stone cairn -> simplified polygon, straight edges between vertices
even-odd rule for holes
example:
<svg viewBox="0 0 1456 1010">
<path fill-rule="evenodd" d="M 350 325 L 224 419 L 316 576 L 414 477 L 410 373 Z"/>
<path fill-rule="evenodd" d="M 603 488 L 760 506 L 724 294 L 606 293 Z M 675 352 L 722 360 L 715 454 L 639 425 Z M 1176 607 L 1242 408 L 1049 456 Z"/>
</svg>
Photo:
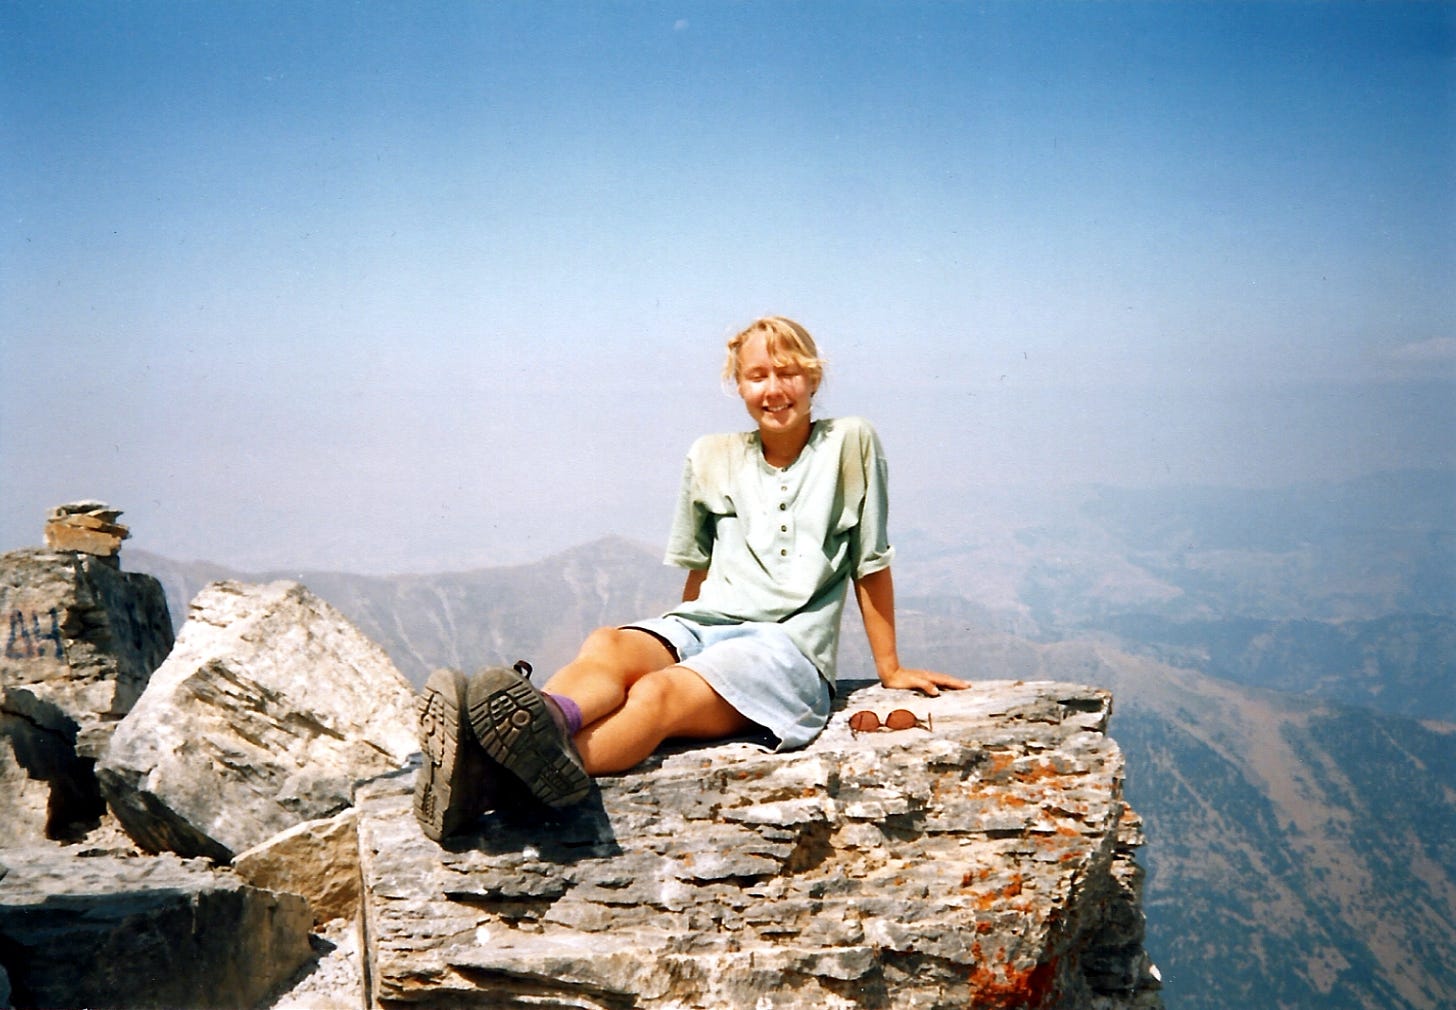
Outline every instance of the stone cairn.
<svg viewBox="0 0 1456 1010">
<path fill-rule="evenodd" d="M 122 512 L 100 501 L 87 500 L 58 506 L 51 510 L 45 525 L 44 536 L 47 547 L 59 551 L 77 551 L 101 557 L 115 557 L 120 553 L 121 542 L 131 536 L 128 528 L 115 522 Z"/>
<path fill-rule="evenodd" d="M 846 684 L 828 729 L 809 749 L 778 755 L 746 741 L 667 748 L 627 775 L 603 777 L 581 807 L 553 814 L 514 792 L 461 835 L 437 846 L 418 831 L 409 802 L 417 762 L 414 694 L 387 656 L 330 606 L 297 583 L 213 582 L 194 599 L 175 642 L 157 580 L 119 571 L 117 511 L 88 501 L 55 510 L 49 548 L 0 555 L 0 604 L 11 625 L 0 669 L 0 1007 L 572 1007 L 650 1010 L 997 1007 L 1006 1010 L 1154 1010 L 1161 1006 L 1157 976 L 1142 947 L 1140 821 L 1122 798 L 1123 756 L 1107 732 L 1112 697 L 1098 688 L 1049 682 L 991 681 L 937 698 Z M 913 727 L 867 733 L 852 712 L 914 709 Z"/>
</svg>

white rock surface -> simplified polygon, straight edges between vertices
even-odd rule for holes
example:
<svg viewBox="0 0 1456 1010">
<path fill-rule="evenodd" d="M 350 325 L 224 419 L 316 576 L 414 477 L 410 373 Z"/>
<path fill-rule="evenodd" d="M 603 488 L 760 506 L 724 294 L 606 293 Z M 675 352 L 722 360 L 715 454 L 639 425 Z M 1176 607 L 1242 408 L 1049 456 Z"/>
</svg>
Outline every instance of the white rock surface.
<svg viewBox="0 0 1456 1010">
<path fill-rule="evenodd" d="M 804 751 L 776 754 L 740 742 L 668 749 L 626 775 L 602 778 L 592 800 L 562 814 L 512 802 L 442 848 L 422 837 L 410 813 L 410 774 L 380 780 L 360 790 L 360 842 L 369 976 L 377 1005 L 422 1007 L 757 1008 L 924 1008 L 957 1006 L 1124 1010 L 1160 1006 L 1158 987 L 1142 945 L 1138 821 L 1122 798 L 1123 756 L 1106 732 L 1112 698 L 1093 687 L 1052 683 L 987 682 L 933 699 L 868 686 L 848 696 L 821 738 Z M 847 726 L 851 711 L 867 707 L 883 715 L 897 706 L 934 719 L 924 729 L 855 734 Z"/>
<path fill-rule="evenodd" d="M 144 694 L 117 728 L 97 773 L 104 795 L 124 828 L 145 850 L 207 856 L 221 862 L 300 822 L 334 815 L 351 804 L 355 783 L 399 768 L 415 749 L 413 692 L 383 651 L 359 632 L 339 612 L 298 583 L 278 582 L 262 586 L 218 581 L 197 595 L 167 661 L 154 673 Z"/>
</svg>

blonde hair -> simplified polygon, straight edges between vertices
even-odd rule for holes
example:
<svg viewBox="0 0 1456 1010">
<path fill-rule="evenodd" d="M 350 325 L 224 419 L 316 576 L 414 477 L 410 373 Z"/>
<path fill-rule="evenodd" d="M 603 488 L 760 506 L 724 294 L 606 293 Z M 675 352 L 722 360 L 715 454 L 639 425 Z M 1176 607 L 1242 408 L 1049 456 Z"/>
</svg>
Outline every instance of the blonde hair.
<svg viewBox="0 0 1456 1010">
<path fill-rule="evenodd" d="M 817 388 L 822 379 L 825 362 L 819 355 L 815 341 L 803 326 L 785 317 L 773 316 L 757 319 L 727 342 L 727 358 L 723 373 L 723 380 L 736 383 L 739 379 L 740 351 L 745 342 L 755 335 L 764 334 L 765 348 L 770 359 L 777 364 L 791 364 L 801 369 Z"/>
</svg>

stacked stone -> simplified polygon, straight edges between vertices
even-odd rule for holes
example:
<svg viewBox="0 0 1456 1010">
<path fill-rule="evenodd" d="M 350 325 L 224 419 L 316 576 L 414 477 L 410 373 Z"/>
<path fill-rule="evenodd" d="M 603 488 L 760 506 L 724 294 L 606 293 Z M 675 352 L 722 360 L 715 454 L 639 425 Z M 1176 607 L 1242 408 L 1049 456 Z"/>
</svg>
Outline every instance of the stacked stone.
<svg viewBox="0 0 1456 1010">
<path fill-rule="evenodd" d="M 128 528 L 116 522 L 122 512 L 100 501 L 88 500 L 60 505 L 53 508 L 48 516 L 44 532 L 46 545 L 53 550 L 82 552 L 103 557 L 114 557 L 119 554 L 122 541 L 130 536 Z"/>
</svg>

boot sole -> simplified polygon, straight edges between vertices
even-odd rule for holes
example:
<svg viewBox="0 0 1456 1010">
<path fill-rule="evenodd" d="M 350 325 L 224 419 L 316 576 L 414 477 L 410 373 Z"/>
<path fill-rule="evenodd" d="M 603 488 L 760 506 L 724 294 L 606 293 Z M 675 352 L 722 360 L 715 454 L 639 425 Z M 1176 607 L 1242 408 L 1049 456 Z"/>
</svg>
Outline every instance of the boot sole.
<svg viewBox="0 0 1456 1010">
<path fill-rule="evenodd" d="M 475 675 L 469 682 L 467 697 L 470 722 L 476 736 L 488 756 L 519 778 L 541 802 L 558 809 L 579 802 L 590 792 L 591 780 L 567 739 L 557 725 L 542 696 L 519 674 L 503 668 L 490 668 Z"/>
<path fill-rule="evenodd" d="M 418 735 L 422 759 L 415 781 L 414 812 L 424 834 L 436 843 L 454 833 L 473 818 L 475 811 L 469 809 L 470 784 L 466 780 L 468 762 L 462 748 L 471 745 L 468 738 L 462 740 L 463 703 L 466 696 L 466 679 L 460 671 L 440 669 L 430 675 L 417 702 Z"/>
</svg>

